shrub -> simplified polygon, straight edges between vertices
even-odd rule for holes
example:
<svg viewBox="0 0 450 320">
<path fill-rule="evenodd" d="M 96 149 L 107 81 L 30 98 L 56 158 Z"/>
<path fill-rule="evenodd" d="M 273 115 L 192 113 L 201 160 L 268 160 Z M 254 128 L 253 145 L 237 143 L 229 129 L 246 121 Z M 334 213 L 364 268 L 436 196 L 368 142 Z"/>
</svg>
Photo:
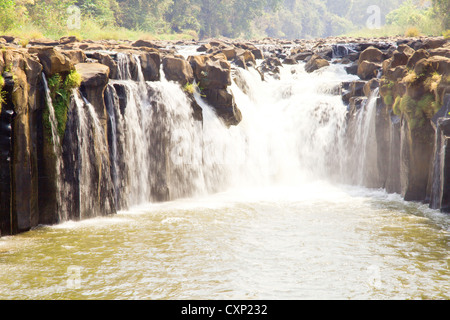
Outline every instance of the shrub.
<svg viewBox="0 0 450 320">
<path fill-rule="evenodd" d="M 61 140 L 64 136 L 65 131 L 66 127 L 67 118 L 67 114 L 70 102 L 71 93 L 72 89 L 79 87 L 81 83 L 81 76 L 76 70 L 72 70 L 64 79 L 60 74 L 56 74 L 48 80 L 48 84 L 55 114 L 55 117 L 57 121 L 57 130 Z M 46 123 L 43 124 L 47 131 L 51 134 L 49 130 L 51 129 L 49 119 L 48 107 L 44 113 L 44 119 L 46 119 Z"/>
<path fill-rule="evenodd" d="M 392 94 L 389 94 L 387 95 L 383 98 L 385 105 L 389 106 L 393 104 L 394 100 L 393 102 L 393 98 Z"/>
<path fill-rule="evenodd" d="M 443 31 L 443 33 L 444 39 L 448 39 L 446 40 L 450 39 L 450 28 L 449 30 Z"/>
<path fill-rule="evenodd" d="M 396 97 L 396 98 L 392 108 L 394 114 L 400 116 L 401 114 L 400 105 L 402 98 L 400 96 Z"/>
<path fill-rule="evenodd" d="M 420 35 L 420 31 L 415 27 L 409 27 L 405 32 L 405 36 L 408 37 L 419 37 Z"/>
</svg>

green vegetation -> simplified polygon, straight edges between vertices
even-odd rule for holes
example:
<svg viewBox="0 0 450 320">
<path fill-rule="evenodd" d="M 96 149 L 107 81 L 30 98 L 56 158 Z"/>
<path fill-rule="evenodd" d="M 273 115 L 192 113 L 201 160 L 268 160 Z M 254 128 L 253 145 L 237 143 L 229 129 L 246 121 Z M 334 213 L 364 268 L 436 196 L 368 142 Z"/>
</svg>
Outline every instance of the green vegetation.
<svg viewBox="0 0 450 320">
<path fill-rule="evenodd" d="M 393 104 L 394 102 L 392 94 L 386 94 L 388 95 L 384 96 L 384 99 L 383 97 L 385 105 L 389 105 L 388 106 Z"/>
<path fill-rule="evenodd" d="M 204 38 L 223 36 L 233 38 L 245 37 L 250 38 L 266 37 L 299 38 L 324 37 L 332 35 L 358 35 L 371 36 L 394 35 L 439 35 L 449 28 L 449 0 L 257 0 L 247 1 L 225 0 L 51 0 L 0 0 L 0 32 L 26 39 L 46 37 L 56 39 L 66 35 L 75 35 L 83 39 L 181 39 Z M 376 27 L 367 24 L 373 15 L 379 13 L 379 19 L 375 19 Z"/>
<path fill-rule="evenodd" d="M 59 74 L 57 74 L 48 79 L 48 84 L 57 122 L 57 128 L 58 134 L 61 140 L 63 139 L 66 127 L 68 109 L 70 104 L 71 93 L 72 89 L 79 87 L 81 83 L 81 75 L 76 71 L 74 70 L 64 77 Z M 49 112 L 48 107 L 44 110 L 43 116 L 45 129 L 48 137 L 51 137 L 51 127 L 49 117 Z"/>
<path fill-rule="evenodd" d="M 189 94 L 194 94 L 196 90 L 196 85 L 191 83 L 188 83 L 183 87 L 183 91 Z"/>
</svg>

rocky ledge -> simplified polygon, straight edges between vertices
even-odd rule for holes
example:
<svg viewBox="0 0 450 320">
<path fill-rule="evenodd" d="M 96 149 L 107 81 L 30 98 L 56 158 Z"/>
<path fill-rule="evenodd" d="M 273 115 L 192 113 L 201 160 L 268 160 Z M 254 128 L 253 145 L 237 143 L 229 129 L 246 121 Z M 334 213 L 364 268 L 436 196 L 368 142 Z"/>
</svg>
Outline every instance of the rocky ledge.
<svg viewBox="0 0 450 320">
<path fill-rule="evenodd" d="M 450 188 L 447 173 L 450 163 L 446 147 L 450 137 L 450 43 L 441 37 L 407 38 L 333 38 L 292 41 L 268 38 L 252 42 L 223 39 L 213 39 L 206 41 L 81 41 L 74 37 L 64 37 L 57 41 L 44 39 L 30 41 L 25 47 L 22 40 L 0 35 L 1 109 L 0 114 L 0 235 L 19 233 L 41 224 L 55 223 L 55 156 L 45 136 L 45 94 L 42 74 L 47 80 L 55 77 L 65 84 L 75 70 L 80 76 L 80 90 L 94 107 L 102 126 L 107 130 L 108 115 L 105 106 L 105 90 L 110 79 L 124 79 L 121 68 L 122 58 L 127 57 L 129 79 L 133 80 L 158 81 L 164 76 L 167 80 L 178 82 L 191 102 L 194 118 L 202 122 L 202 110 L 192 95 L 197 89 L 227 126 L 239 125 L 242 115 L 229 88 L 236 68 L 255 68 L 263 80 L 267 77 L 278 78 L 282 65 L 304 64 L 306 72 L 320 72 L 321 68 L 336 63 L 342 63 L 348 73 L 357 76 L 359 80 L 343 83 L 339 89 L 343 102 L 348 105 L 348 127 L 350 136 L 358 112 L 362 112 L 372 94 L 379 93 L 376 117 L 376 168 L 366 181 L 366 186 L 386 188 L 388 192 L 399 192 L 405 199 L 428 202 L 432 208 L 450 211 Z M 193 47 L 196 54 L 182 55 L 181 49 L 187 46 Z"/>
</svg>

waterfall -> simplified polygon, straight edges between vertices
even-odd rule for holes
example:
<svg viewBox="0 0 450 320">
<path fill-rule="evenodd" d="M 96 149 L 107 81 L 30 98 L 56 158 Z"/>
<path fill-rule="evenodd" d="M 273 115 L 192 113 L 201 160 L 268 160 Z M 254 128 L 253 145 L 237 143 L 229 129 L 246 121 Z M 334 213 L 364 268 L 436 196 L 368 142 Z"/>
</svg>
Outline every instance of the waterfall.
<svg viewBox="0 0 450 320">
<path fill-rule="evenodd" d="M 44 87 L 45 97 L 49 115 L 48 122 L 49 120 L 52 141 L 52 145 L 55 162 L 55 168 L 56 198 L 56 207 L 58 215 L 58 221 L 63 221 L 67 220 L 67 212 L 64 201 L 65 187 L 62 174 L 60 174 L 64 171 L 63 163 L 61 160 L 61 144 L 60 137 L 58 133 L 58 125 L 48 83 L 46 77 L 44 73 L 42 73 L 42 78 Z"/>
<path fill-rule="evenodd" d="M 377 167 L 377 153 L 376 128 L 376 123 L 375 125 L 377 101 L 379 97 L 379 92 L 377 87 L 372 93 L 368 100 L 363 103 L 362 107 L 357 111 L 356 118 L 353 124 L 353 130 L 348 140 L 349 147 L 347 153 L 348 161 L 347 165 L 351 179 L 350 183 L 365 186 L 370 186 L 374 183 L 373 179 L 378 176 Z"/>
<path fill-rule="evenodd" d="M 144 79 L 138 55 L 117 54 L 119 79 L 110 80 L 104 93 L 107 116 L 107 129 L 102 126 L 93 106 L 76 89 L 73 94 L 71 116 L 68 126 L 68 139 L 75 140 L 65 146 L 66 158 L 74 172 L 65 171 L 66 183 L 71 186 L 68 198 L 77 205 L 70 207 L 72 218 L 80 219 L 115 211 L 145 202 L 162 201 L 223 191 L 229 188 L 269 186 L 275 184 L 296 184 L 313 179 L 331 179 L 339 182 L 348 172 L 347 119 L 348 111 L 336 89 L 341 82 L 355 78 L 347 74 L 342 65 L 331 65 L 311 74 L 304 71 L 304 64 L 282 67 L 279 80 L 269 76 L 263 81 L 256 69 L 233 69 L 233 84 L 229 88 L 244 118 L 238 126 L 227 127 L 198 92 L 193 95 L 203 111 L 203 121 L 194 119 L 191 103 L 180 84 L 165 79 L 163 71 L 161 81 L 149 82 Z M 352 151 L 358 155 L 357 171 L 358 183 L 363 181 L 362 177 L 371 151 L 376 105 L 376 92 L 358 114 L 354 144 L 359 148 Z M 136 80 L 131 78 L 130 63 L 136 67 Z"/>
</svg>

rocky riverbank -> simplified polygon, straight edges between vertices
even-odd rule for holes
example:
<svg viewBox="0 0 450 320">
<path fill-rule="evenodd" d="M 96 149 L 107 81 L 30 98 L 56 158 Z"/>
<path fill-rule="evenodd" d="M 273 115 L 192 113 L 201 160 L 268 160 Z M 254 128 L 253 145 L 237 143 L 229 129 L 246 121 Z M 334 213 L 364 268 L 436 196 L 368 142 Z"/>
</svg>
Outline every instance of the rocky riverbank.
<svg viewBox="0 0 450 320">
<path fill-rule="evenodd" d="M 52 224 L 60 221 L 57 204 L 57 160 L 62 157 L 67 164 L 73 162 L 67 150 L 71 144 L 71 108 L 61 97 L 70 97 L 68 83 L 79 75 L 79 83 L 75 83 L 84 98 L 93 106 L 106 141 L 111 138 L 111 116 L 107 111 L 108 102 L 105 95 L 110 80 L 159 81 L 163 79 L 179 83 L 191 105 L 194 118 L 201 122 L 203 118 L 202 109 L 194 97 L 196 90 L 208 102 L 228 127 L 238 125 L 242 120 L 242 114 L 229 88 L 233 81 L 240 81 L 234 70 L 240 68 L 257 70 L 263 80 L 267 77 L 278 78 L 282 66 L 304 64 L 306 72 L 317 72 L 331 64 L 342 63 L 348 73 L 357 76 L 358 80 L 342 83 L 337 92 L 348 107 L 347 127 L 350 136 L 358 114 L 364 111 L 370 97 L 377 93 L 375 169 L 367 177 L 365 185 L 399 193 L 407 200 L 428 202 L 433 209 L 450 210 L 450 189 L 447 172 L 450 165 L 446 148 L 450 134 L 450 42 L 440 37 L 408 38 L 334 38 L 292 41 L 268 38 L 256 41 L 219 40 L 170 42 L 164 41 L 80 41 L 74 37 L 65 37 L 59 40 L 32 40 L 25 47 L 22 40 L 0 35 L 0 65 L 2 100 L 0 114 L 0 235 L 14 234 L 28 230 L 40 224 Z M 95 153 L 92 160 L 94 189 L 98 191 L 95 202 L 98 210 L 106 214 L 115 212 L 118 207 L 110 190 L 111 174 Z M 50 92 L 57 102 L 60 109 L 55 108 L 63 151 L 53 148 L 44 78 L 49 81 Z M 76 168 L 68 168 L 72 177 L 70 184 L 77 184 L 78 195 L 71 194 L 67 196 L 80 202 L 81 184 Z M 171 198 L 165 187 L 153 186 L 159 190 L 154 200 L 166 200 Z M 186 57 L 180 51 L 187 47 L 193 48 L 193 53 Z M 82 204 L 75 204 L 71 211 L 81 211 Z M 124 98 L 119 94 L 117 99 L 123 110 Z M 119 92 L 126 90 L 117 84 L 114 88 Z"/>
</svg>

